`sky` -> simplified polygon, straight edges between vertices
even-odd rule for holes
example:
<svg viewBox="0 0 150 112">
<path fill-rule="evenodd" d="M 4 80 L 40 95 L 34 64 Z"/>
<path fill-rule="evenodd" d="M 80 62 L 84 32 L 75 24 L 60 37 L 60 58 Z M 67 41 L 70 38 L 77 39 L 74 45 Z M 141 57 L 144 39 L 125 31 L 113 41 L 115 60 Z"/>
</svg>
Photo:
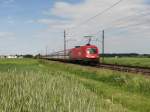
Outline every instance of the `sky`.
<svg viewBox="0 0 150 112">
<path fill-rule="evenodd" d="M 116 6 L 110 10 L 95 18 L 85 23 L 85 21 L 101 12 L 109 7 L 120 0 L 56 0 L 0 0 L 0 55 L 17 54 L 36 54 L 40 53 L 44 54 L 47 47 L 48 53 L 63 50 L 63 35 L 64 29 L 66 30 L 67 44 L 67 49 L 80 45 L 85 45 L 87 42 L 87 38 L 83 37 L 87 35 L 92 35 L 93 40 L 92 43 L 98 46 L 101 52 L 101 46 L 102 30 L 105 30 L 105 52 L 108 53 L 150 53 L 150 0 L 124 0 Z"/>
</svg>

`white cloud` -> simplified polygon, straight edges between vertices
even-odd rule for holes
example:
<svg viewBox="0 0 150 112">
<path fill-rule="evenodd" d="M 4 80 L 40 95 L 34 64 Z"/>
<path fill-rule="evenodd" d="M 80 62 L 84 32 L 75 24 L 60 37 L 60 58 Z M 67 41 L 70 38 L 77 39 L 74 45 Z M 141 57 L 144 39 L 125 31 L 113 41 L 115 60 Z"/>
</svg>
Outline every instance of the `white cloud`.
<svg viewBox="0 0 150 112">
<path fill-rule="evenodd" d="M 109 45 L 108 46 L 106 50 L 106 51 L 111 52 L 111 51 L 120 52 L 120 51 L 125 52 L 130 51 L 137 52 L 135 51 L 142 48 L 137 44 L 142 44 L 143 53 L 144 52 L 150 53 L 150 52 L 145 44 L 148 40 L 149 42 L 150 35 L 149 31 L 150 21 L 149 23 L 150 16 L 140 16 L 140 14 L 147 13 L 149 12 L 150 8 L 148 5 L 144 4 L 143 0 L 125 0 L 109 11 L 102 15 L 95 18 L 87 23 L 80 26 L 78 26 L 81 23 L 88 19 L 88 18 L 93 16 L 107 8 L 119 0 L 84 0 L 86 1 L 79 4 L 72 4 L 65 2 L 60 1 L 55 3 L 55 4 L 52 10 L 46 12 L 48 15 L 57 17 L 62 18 L 66 18 L 64 19 L 60 19 L 56 20 L 52 19 L 43 19 L 36 21 L 39 23 L 47 24 L 49 27 L 49 29 L 57 30 L 62 32 L 63 29 L 67 29 L 68 32 L 70 37 L 73 38 L 77 38 L 80 42 L 84 39 L 80 39 L 85 35 L 93 34 L 103 29 L 104 28 L 110 27 L 112 28 L 105 32 L 107 32 L 110 38 L 108 38 Z M 125 30 L 122 30 L 122 34 L 120 35 L 115 35 L 121 30 L 115 28 L 131 25 L 137 24 L 140 23 L 144 23 L 140 25 L 135 27 L 130 27 Z M 131 44 L 130 41 L 131 38 L 138 39 L 134 42 L 137 42 Z M 122 19 L 119 21 L 114 21 L 124 17 L 128 17 L 126 19 Z M 68 28 L 78 25 L 77 26 L 77 27 L 72 29 L 68 29 Z M 109 33 L 115 33 L 110 35 L 109 34 Z M 123 45 L 122 47 L 122 43 L 126 43 Z M 148 45 L 148 46 L 150 49 L 150 45 Z M 143 40 L 142 42 L 142 38 L 144 38 Z M 119 44 L 116 43 L 121 43 Z M 130 43 L 129 45 L 127 44 Z"/>
<path fill-rule="evenodd" d="M 68 24 L 72 26 L 74 25 L 78 25 L 80 23 L 81 23 L 90 17 L 94 16 L 95 15 L 99 12 L 107 8 L 111 5 L 115 3 L 118 0 L 86 0 L 85 3 L 75 5 L 64 2 L 56 2 L 55 6 L 54 7 L 49 13 L 58 17 L 62 17 L 67 18 L 70 20 L 71 18 L 71 22 Z M 136 0 L 131 1 L 127 0 L 128 1 L 124 1 L 110 11 L 106 12 L 106 14 L 103 14 L 103 15 L 96 18 L 91 21 L 85 25 L 81 26 L 83 27 L 87 26 L 89 28 L 90 25 L 94 26 L 98 25 L 99 27 L 101 26 L 106 27 L 109 22 L 118 18 L 136 14 L 139 13 L 144 10 L 144 11 L 148 11 L 144 9 L 148 8 L 142 2 L 142 0 Z M 130 22 L 132 23 L 137 21 L 133 21 L 125 20 L 126 21 L 122 21 L 122 25 L 123 23 L 125 24 Z M 52 19 L 51 22 L 53 21 Z M 62 21 L 61 19 L 60 21 Z M 91 29 L 93 29 L 92 27 Z"/>
<path fill-rule="evenodd" d="M 62 20 L 58 20 L 44 19 L 40 19 L 36 21 L 38 22 L 36 23 L 44 24 L 48 25 L 50 29 L 51 28 L 59 29 L 70 26 L 68 24 L 72 23 L 70 21 Z"/>
</svg>

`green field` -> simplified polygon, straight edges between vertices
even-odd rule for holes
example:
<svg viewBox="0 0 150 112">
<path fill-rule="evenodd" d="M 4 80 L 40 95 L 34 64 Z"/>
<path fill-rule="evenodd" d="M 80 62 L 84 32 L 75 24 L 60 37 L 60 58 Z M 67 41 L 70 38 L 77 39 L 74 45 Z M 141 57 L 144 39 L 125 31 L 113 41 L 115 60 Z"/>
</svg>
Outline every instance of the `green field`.
<svg viewBox="0 0 150 112">
<path fill-rule="evenodd" d="M 78 65 L 66 64 L 56 62 L 52 62 L 48 61 L 27 59 L 23 59 L 19 60 L 0 60 L 0 112 L 150 112 L 150 79 L 141 75 L 137 75 L 125 73 L 118 72 L 107 70 L 88 67 L 83 67 Z"/>
<path fill-rule="evenodd" d="M 104 63 L 111 64 L 126 65 L 134 66 L 143 67 L 149 67 L 150 69 L 150 58 L 144 58 L 140 57 L 142 58 L 138 57 L 140 58 L 136 57 L 120 57 L 116 58 L 114 57 L 108 58 L 107 56 L 104 60 Z"/>
</svg>

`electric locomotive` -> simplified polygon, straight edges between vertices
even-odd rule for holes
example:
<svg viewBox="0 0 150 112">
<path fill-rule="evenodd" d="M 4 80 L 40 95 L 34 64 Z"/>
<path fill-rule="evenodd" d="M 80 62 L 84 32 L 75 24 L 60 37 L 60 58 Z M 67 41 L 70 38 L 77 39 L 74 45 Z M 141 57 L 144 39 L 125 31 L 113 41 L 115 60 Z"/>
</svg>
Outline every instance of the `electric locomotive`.
<svg viewBox="0 0 150 112">
<path fill-rule="evenodd" d="M 88 45 L 82 46 L 76 46 L 76 47 L 71 49 L 68 55 L 69 55 L 69 60 L 74 62 L 78 62 L 93 63 L 99 63 L 99 52 L 98 48 L 94 45 L 86 44 Z"/>
</svg>

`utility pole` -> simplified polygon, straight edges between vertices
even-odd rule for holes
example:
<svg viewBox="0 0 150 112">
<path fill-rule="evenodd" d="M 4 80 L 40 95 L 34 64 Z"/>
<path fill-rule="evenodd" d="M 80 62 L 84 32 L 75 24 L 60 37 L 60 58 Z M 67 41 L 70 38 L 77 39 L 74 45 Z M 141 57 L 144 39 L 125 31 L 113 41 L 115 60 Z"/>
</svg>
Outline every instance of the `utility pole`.
<svg viewBox="0 0 150 112">
<path fill-rule="evenodd" d="M 66 56 L 66 31 L 64 29 L 64 60 Z"/>
<path fill-rule="evenodd" d="M 105 47 L 105 33 L 103 29 L 102 34 L 102 61 L 104 64 L 104 59 Z"/>
<path fill-rule="evenodd" d="M 45 50 L 46 48 L 46 57 L 48 54 L 48 46 L 46 46 Z"/>
</svg>

